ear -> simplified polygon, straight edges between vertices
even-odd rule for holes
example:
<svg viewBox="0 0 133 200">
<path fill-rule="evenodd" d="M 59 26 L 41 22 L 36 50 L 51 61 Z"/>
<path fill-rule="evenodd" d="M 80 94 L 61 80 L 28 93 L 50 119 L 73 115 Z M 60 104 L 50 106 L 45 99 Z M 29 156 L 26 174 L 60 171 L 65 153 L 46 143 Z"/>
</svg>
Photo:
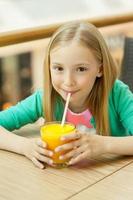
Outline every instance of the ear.
<svg viewBox="0 0 133 200">
<path fill-rule="evenodd" d="M 100 72 L 97 74 L 97 77 L 101 77 L 103 74 L 104 73 Z"/>
<path fill-rule="evenodd" d="M 102 70 L 102 66 L 100 66 L 99 69 L 97 76 L 97 77 L 101 77 L 103 74 Z"/>
</svg>

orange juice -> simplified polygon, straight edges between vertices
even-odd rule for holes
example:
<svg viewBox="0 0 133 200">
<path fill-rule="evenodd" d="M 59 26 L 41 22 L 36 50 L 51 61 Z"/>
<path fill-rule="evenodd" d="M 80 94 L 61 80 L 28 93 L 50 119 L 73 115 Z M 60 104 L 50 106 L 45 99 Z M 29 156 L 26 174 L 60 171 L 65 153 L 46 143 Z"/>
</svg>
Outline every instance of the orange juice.
<svg viewBox="0 0 133 200">
<path fill-rule="evenodd" d="M 68 134 L 69 134 L 75 130 L 75 126 L 74 125 L 69 123 L 65 123 L 62 127 L 60 122 L 51 122 L 47 123 L 43 126 L 41 128 L 41 136 L 42 140 L 46 142 L 48 146 L 47 148 L 50 150 L 51 150 L 55 153 L 54 154 L 52 158 L 54 162 L 57 166 L 63 166 L 64 163 L 65 165 L 66 160 L 61 160 L 60 161 L 59 156 L 64 153 L 62 152 L 63 153 L 59 152 L 58 153 L 54 152 L 54 151 L 56 147 L 61 145 L 65 143 L 65 142 L 60 140 L 61 136 Z"/>
</svg>

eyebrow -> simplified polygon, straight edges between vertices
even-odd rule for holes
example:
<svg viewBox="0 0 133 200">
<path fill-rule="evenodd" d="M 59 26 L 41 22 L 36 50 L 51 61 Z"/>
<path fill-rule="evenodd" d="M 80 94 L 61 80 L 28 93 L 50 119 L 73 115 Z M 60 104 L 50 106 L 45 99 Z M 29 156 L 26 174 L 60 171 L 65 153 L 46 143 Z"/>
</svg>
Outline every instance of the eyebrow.
<svg viewBox="0 0 133 200">
<path fill-rule="evenodd" d="M 82 66 L 80 65 L 90 66 L 90 63 L 79 63 L 74 66 Z"/>
<path fill-rule="evenodd" d="M 86 62 L 88 63 L 84 62 L 82 62 L 74 65 L 75 66 L 88 65 L 89 67 L 90 63 Z M 62 63 L 54 62 L 50 64 L 54 64 L 61 65 L 63 66 L 63 64 Z"/>
<path fill-rule="evenodd" d="M 51 64 L 64 65 L 62 63 L 52 62 Z"/>
</svg>

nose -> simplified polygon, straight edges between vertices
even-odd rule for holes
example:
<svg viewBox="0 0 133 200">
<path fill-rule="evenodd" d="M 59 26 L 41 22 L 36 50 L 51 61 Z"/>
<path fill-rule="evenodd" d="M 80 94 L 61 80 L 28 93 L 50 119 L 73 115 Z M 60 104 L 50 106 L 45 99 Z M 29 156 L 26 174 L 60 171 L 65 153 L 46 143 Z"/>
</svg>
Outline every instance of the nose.
<svg viewBox="0 0 133 200">
<path fill-rule="evenodd" d="M 75 85 L 75 82 L 74 77 L 71 72 L 69 72 L 65 74 L 64 79 L 64 85 L 68 87 Z"/>
</svg>

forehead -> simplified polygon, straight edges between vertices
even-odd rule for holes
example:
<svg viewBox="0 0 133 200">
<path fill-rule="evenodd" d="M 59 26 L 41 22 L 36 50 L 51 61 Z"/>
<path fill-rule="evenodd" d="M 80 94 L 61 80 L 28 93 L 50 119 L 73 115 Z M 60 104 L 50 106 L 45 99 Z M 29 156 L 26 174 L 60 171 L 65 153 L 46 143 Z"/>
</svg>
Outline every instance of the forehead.
<svg viewBox="0 0 133 200">
<path fill-rule="evenodd" d="M 51 50 L 50 57 L 53 60 L 59 60 L 57 59 L 62 60 L 73 59 L 73 60 L 77 59 L 81 59 L 82 57 L 82 60 L 95 59 L 95 57 L 91 49 L 83 45 L 77 43 L 77 42 L 74 42 L 70 43 L 66 43 L 66 44 L 62 46 L 58 46 L 55 48 Z"/>
</svg>

